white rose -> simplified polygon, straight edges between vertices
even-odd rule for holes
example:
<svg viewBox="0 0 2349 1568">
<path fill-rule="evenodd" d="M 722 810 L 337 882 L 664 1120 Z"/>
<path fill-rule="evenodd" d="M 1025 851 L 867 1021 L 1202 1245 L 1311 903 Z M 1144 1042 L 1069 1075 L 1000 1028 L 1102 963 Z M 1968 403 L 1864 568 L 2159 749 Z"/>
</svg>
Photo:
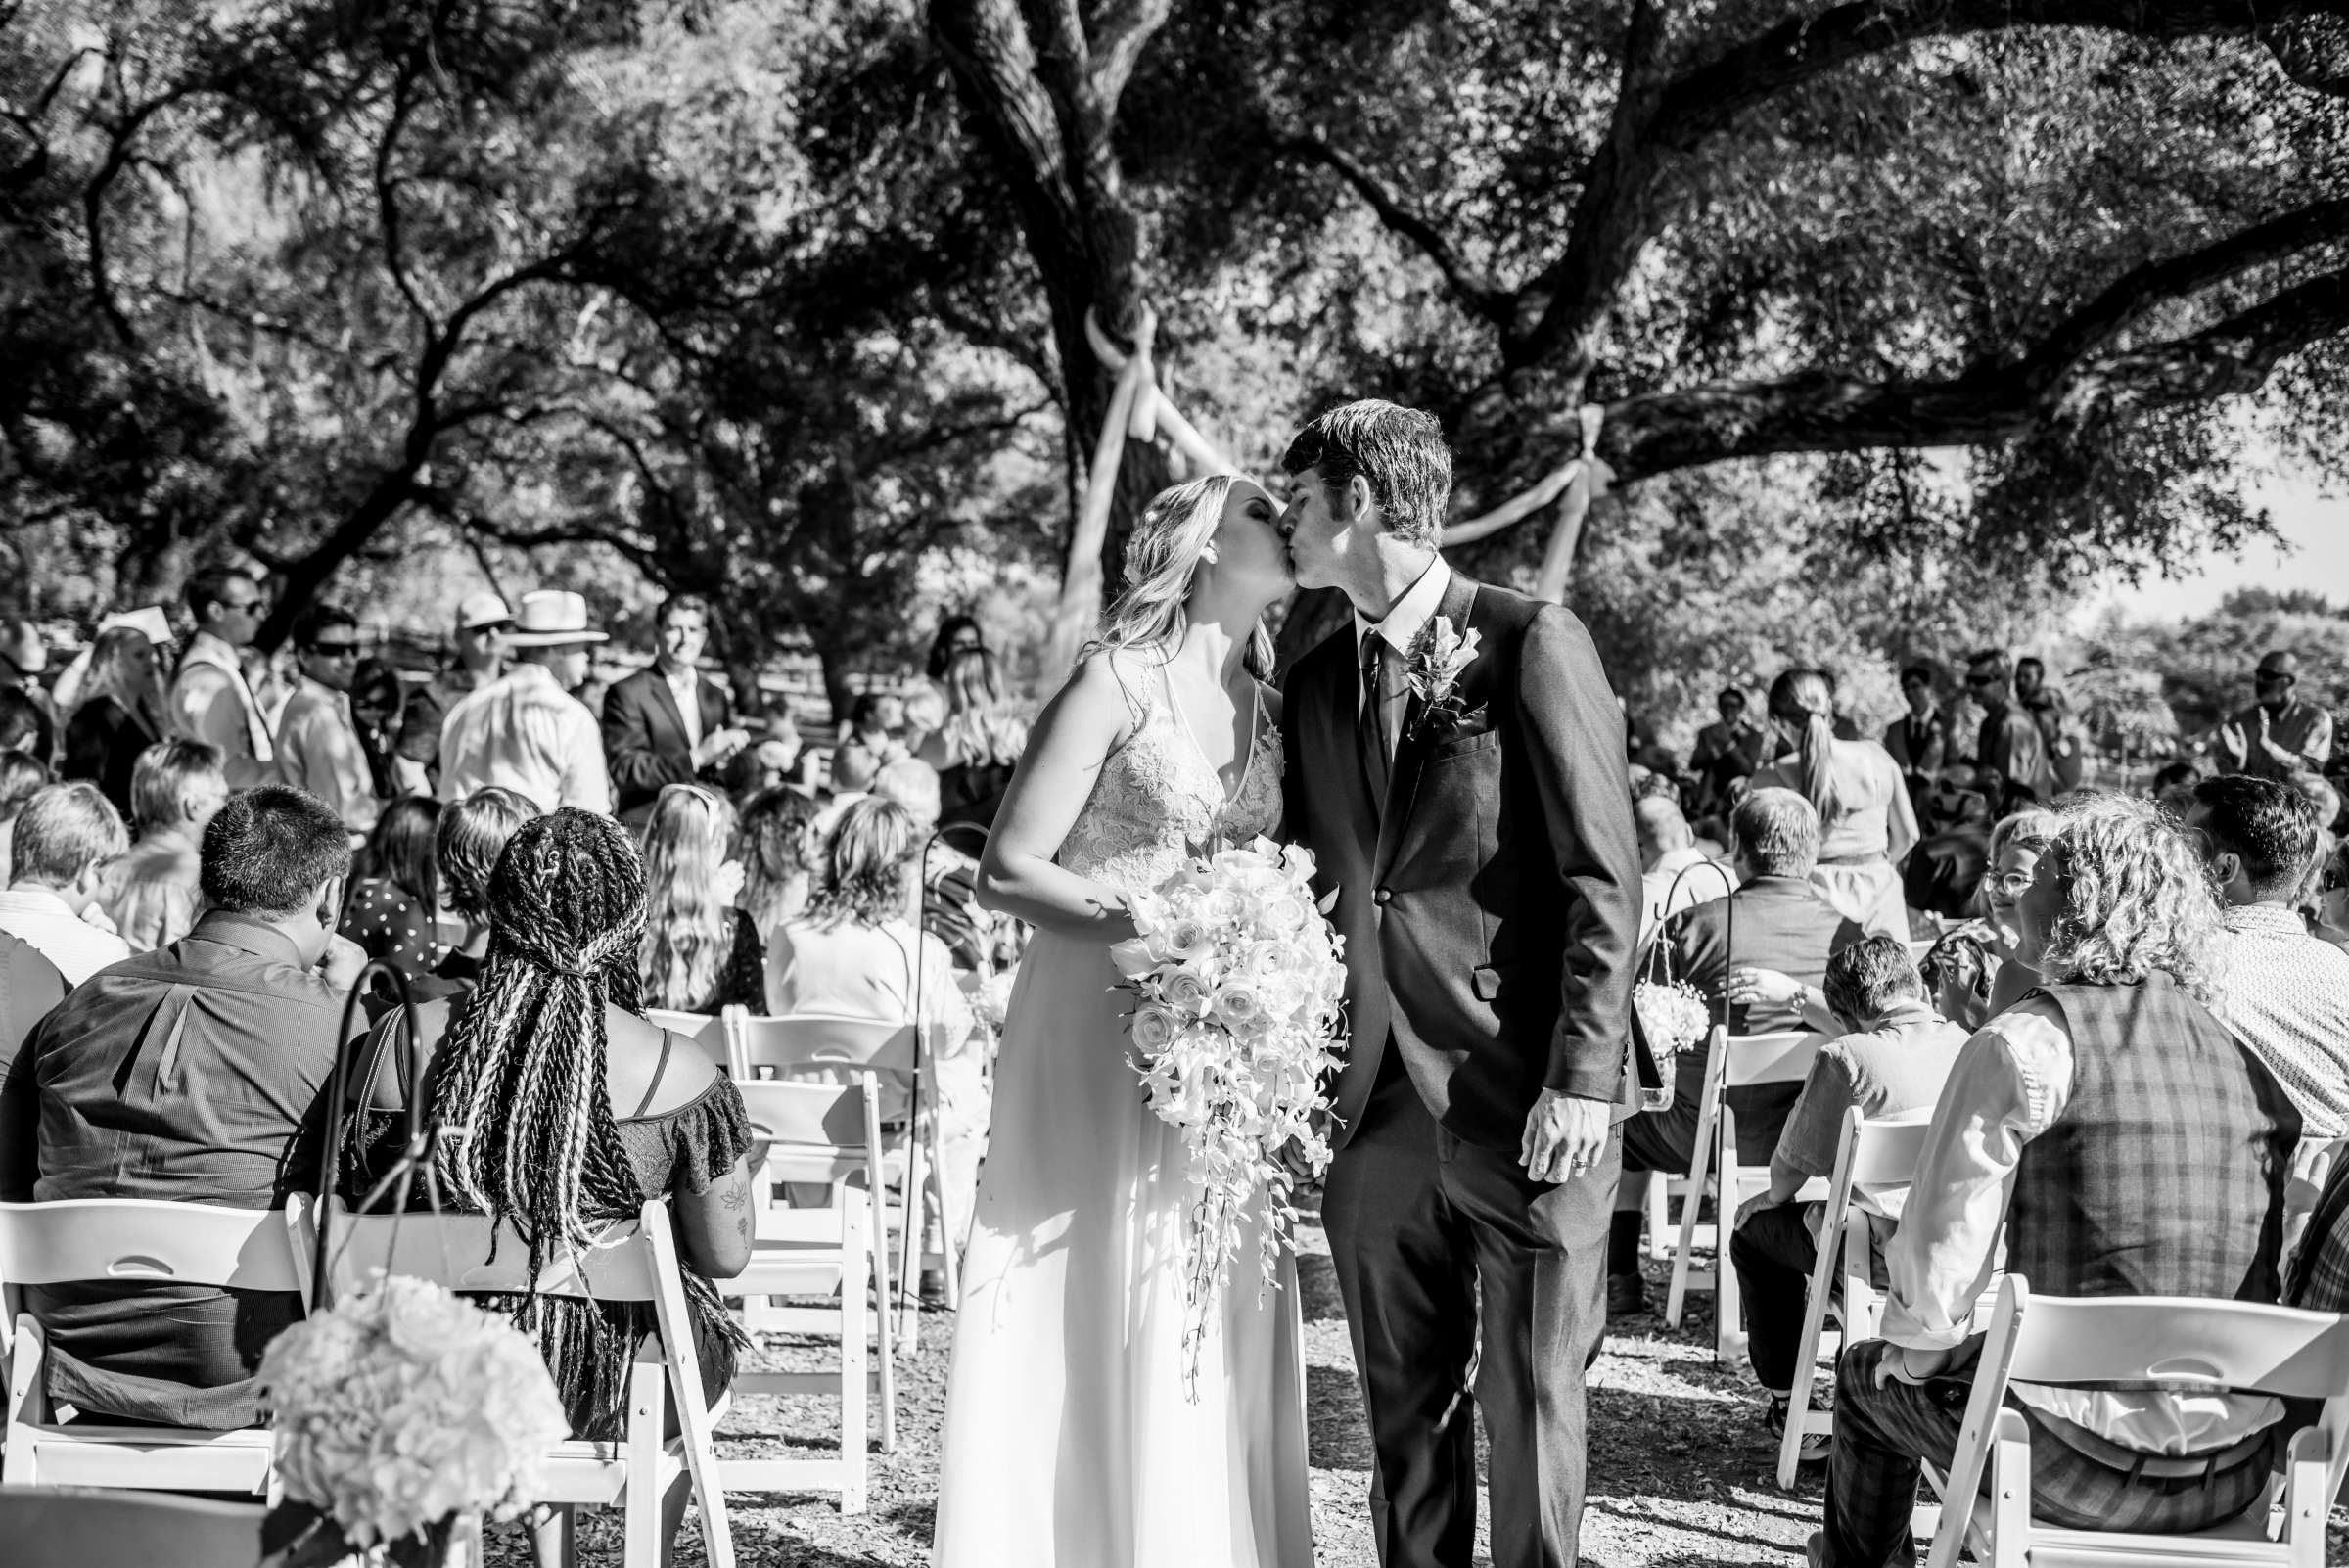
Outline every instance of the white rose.
<svg viewBox="0 0 2349 1568">
<path fill-rule="evenodd" d="M 1174 920 L 1164 931 L 1164 948 L 1167 958 L 1180 962 L 1187 962 L 1208 956 L 1214 949 L 1212 934 L 1206 922 L 1195 915 L 1186 915 Z"/>
<path fill-rule="evenodd" d="M 1172 970 L 1165 976 L 1163 984 L 1164 999 L 1168 1006 L 1177 1011 L 1195 1014 L 1205 1008 L 1211 998 L 1213 987 L 1200 971 L 1189 965 Z"/>
<path fill-rule="evenodd" d="M 1134 1013 L 1129 1026 L 1129 1035 L 1136 1049 L 1148 1056 L 1156 1056 L 1170 1044 L 1175 1034 L 1175 1023 L 1163 1009 L 1145 1006 Z"/>
<path fill-rule="evenodd" d="M 1234 979 L 1224 983 L 1214 993 L 1213 1010 L 1220 1021 L 1236 1033 L 1253 1028 L 1263 1019 L 1265 1012 L 1263 1000 L 1253 981 Z"/>
</svg>

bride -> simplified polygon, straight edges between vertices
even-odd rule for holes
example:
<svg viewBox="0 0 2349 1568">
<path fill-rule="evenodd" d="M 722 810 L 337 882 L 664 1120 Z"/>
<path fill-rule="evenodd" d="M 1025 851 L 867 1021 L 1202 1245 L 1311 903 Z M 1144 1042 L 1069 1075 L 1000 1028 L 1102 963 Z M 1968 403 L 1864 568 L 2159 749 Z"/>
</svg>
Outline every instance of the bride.
<svg viewBox="0 0 2349 1568">
<path fill-rule="evenodd" d="M 1278 831 L 1282 756 L 1264 613 L 1294 587 L 1276 503 L 1255 483 L 1221 474 L 1167 490 L 1153 500 L 1126 550 L 1126 585 L 1071 678 L 1042 714 L 987 846 L 979 898 L 1037 927 L 1011 996 L 997 1073 L 992 1127 L 965 1266 L 944 1433 L 936 1568 L 1311 1568 L 1303 1360 L 1292 1263 L 1276 1291 L 1259 1291 L 1253 1235 L 1244 1237 L 1192 1383 L 1186 1381 L 1180 1239 L 1188 1206 L 1179 1135 L 1147 1110 L 1130 1056 L 1109 945 L 1135 934 L 1127 903 L 1206 848 Z"/>
</svg>

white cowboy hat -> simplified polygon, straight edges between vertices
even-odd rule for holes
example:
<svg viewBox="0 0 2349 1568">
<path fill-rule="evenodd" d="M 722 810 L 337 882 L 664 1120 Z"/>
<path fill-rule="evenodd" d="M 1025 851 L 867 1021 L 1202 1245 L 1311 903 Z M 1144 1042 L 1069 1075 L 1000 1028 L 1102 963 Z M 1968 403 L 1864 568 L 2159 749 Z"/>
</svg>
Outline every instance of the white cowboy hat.
<svg viewBox="0 0 2349 1568">
<path fill-rule="evenodd" d="M 580 594 L 566 590 L 536 590 L 523 594 L 519 612 L 506 638 L 509 647 L 539 647 L 600 643 L 609 639 L 606 633 L 588 629 L 586 602 Z"/>
</svg>

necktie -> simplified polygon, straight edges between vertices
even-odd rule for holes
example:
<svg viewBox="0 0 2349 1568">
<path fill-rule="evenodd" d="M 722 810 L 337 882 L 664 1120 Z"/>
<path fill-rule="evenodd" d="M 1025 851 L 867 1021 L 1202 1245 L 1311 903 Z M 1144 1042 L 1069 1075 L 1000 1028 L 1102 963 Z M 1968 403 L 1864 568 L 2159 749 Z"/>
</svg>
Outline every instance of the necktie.
<svg viewBox="0 0 2349 1568">
<path fill-rule="evenodd" d="M 1391 749 L 1386 731 L 1385 704 L 1381 680 L 1385 640 L 1374 632 L 1363 637 L 1361 666 L 1362 699 L 1361 722 L 1358 726 L 1358 736 L 1362 753 L 1362 765 L 1375 809 L 1383 811 L 1389 785 Z"/>
</svg>

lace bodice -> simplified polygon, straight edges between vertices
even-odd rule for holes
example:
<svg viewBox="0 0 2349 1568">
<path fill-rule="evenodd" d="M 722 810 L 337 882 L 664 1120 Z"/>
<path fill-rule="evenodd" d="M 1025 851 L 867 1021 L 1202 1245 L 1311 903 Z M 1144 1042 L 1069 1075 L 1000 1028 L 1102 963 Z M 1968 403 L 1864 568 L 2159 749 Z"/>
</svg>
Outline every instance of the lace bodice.
<svg viewBox="0 0 2349 1568">
<path fill-rule="evenodd" d="M 1276 832 L 1280 826 L 1282 748 L 1278 729 L 1266 720 L 1259 696 L 1257 736 L 1237 788 L 1227 799 L 1223 783 L 1176 710 L 1158 670 L 1126 685 L 1136 712 L 1136 725 L 1127 740 L 1104 761 L 1090 796 L 1066 837 L 1056 859 L 1065 868 L 1122 891 L 1147 891 L 1161 886 L 1188 857 Z"/>
</svg>

